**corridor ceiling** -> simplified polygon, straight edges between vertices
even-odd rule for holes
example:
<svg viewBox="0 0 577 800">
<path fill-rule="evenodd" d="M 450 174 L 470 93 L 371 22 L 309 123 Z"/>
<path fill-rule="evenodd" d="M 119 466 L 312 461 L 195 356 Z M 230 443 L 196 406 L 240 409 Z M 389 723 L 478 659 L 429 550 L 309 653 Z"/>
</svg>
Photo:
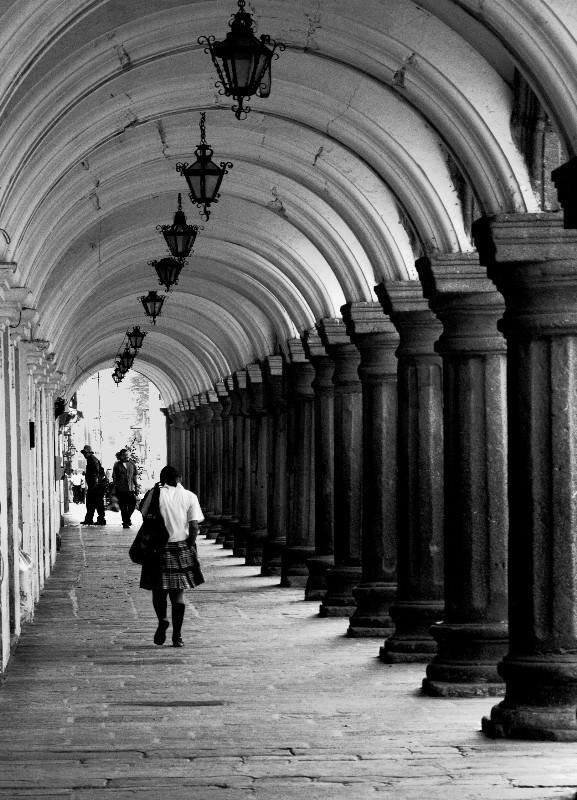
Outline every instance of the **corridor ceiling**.
<svg viewBox="0 0 577 800">
<path fill-rule="evenodd" d="M 323 317 L 336 317 L 343 302 L 375 300 L 374 287 L 383 278 L 415 278 L 414 259 L 424 253 L 472 251 L 455 174 L 470 187 L 480 214 L 539 210 L 525 164 L 513 140 L 511 126 L 513 74 L 516 67 L 549 113 L 568 157 L 577 152 L 577 74 L 571 67 L 577 32 L 577 4 L 572 0 L 260 0 L 246 3 L 258 30 L 287 45 L 273 65 L 271 96 L 251 99 L 248 119 L 238 121 L 231 110 L 232 99 L 218 95 L 213 63 L 197 40 L 202 34 L 224 39 L 236 0 L 0 0 L 0 261 L 4 262 L 0 288 L 27 287 L 26 307 L 35 309 L 33 337 L 45 341 L 71 392 L 96 369 L 111 367 L 127 328 L 139 323 L 148 333 L 134 366 L 158 385 L 167 406 L 206 390 L 235 370 L 275 352 Z M 175 164 L 194 160 L 201 111 L 206 111 L 207 138 L 218 160 L 233 161 L 217 203 L 155 327 L 146 322 L 138 297 L 159 286 L 148 261 L 168 255 L 156 225 L 171 222 L 181 191 L 189 224 L 201 223 Z"/>
</svg>

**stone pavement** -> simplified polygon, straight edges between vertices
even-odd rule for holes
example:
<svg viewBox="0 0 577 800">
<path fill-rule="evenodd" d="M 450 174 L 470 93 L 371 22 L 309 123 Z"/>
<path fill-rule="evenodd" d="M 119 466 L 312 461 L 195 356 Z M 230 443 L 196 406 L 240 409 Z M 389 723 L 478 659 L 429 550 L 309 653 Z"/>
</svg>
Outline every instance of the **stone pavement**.
<svg viewBox="0 0 577 800">
<path fill-rule="evenodd" d="M 424 665 L 384 665 L 376 658 L 381 641 L 345 638 L 347 620 L 317 617 L 318 603 L 304 603 L 301 590 L 283 589 L 210 541 L 199 538 L 199 551 L 207 582 L 190 593 L 184 628 L 185 648 L 156 647 L 151 640 L 156 626 L 149 594 L 138 588 L 139 570 L 126 556 L 134 531 L 123 531 L 114 513 L 107 528 L 78 527 L 81 507 L 74 507 L 63 530 L 63 547 L 31 624 L 27 625 L 0 689 L 0 797 L 60 800 L 298 800 L 542 800 L 577 796 L 577 744 L 488 741 L 479 731 L 481 717 L 490 710 L 493 699 L 437 699 L 419 694 Z"/>
</svg>

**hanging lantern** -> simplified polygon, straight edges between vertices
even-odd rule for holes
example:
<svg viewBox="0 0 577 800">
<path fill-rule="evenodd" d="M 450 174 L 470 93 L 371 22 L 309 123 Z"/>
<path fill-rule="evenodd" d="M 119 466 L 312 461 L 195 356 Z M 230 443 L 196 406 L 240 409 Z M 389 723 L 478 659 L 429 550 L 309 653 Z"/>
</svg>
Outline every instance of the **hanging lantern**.
<svg viewBox="0 0 577 800">
<path fill-rule="evenodd" d="M 150 290 L 147 296 L 141 296 L 139 299 L 141 300 L 146 315 L 152 318 L 153 325 L 155 323 L 157 318 L 161 313 L 164 301 L 165 301 L 165 295 L 159 294 L 154 290 Z"/>
<path fill-rule="evenodd" d="M 177 284 L 180 272 L 182 268 L 187 262 L 183 259 L 176 259 L 167 257 L 157 261 L 151 261 L 147 263 L 154 267 L 158 276 L 159 283 L 165 287 L 168 292 L 172 286 Z"/>
<path fill-rule="evenodd" d="M 128 339 L 130 345 L 136 352 L 142 346 L 144 337 L 146 336 L 146 332 L 140 330 L 139 326 L 135 326 L 131 331 L 127 331 L 126 335 Z"/>
<path fill-rule="evenodd" d="M 238 0 L 239 11 L 233 15 L 229 25 L 231 29 L 223 41 L 216 41 L 214 36 L 203 36 L 198 39 L 199 44 L 206 44 L 205 52 L 210 53 L 219 78 L 216 86 L 220 93 L 234 98 L 238 103 L 232 107 L 237 119 L 245 118 L 250 110 L 250 106 L 244 106 L 245 99 L 255 94 L 263 98 L 269 97 L 271 85 L 271 62 L 278 57 L 277 48 L 281 51 L 285 49 L 285 44 L 274 42 L 269 35 L 260 35 L 260 42 L 253 33 L 253 21 L 251 15 L 245 11 L 245 0 Z"/>
<path fill-rule="evenodd" d="M 220 167 L 212 161 L 213 151 L 206 142 L 205 127 L 205 112 L 202 112 L 200 121 L 201 141 L 195 152 L 197 159 L 193 164 L 183 163 L 177 163 L 176 170 L 182 174 L 186 180 L 190 190 L 189 196 L 192 202 L 202 207 L 201 218 L 207 221 L 210 215 L 208 206 L 218 201 L 220 185 L 224 176 L 233 165 L 231 162 L 220 162 Z"/>
<path fill-rule="evenodd" d="M 119 360 L 123 367 L 127 370 L 131 368 L 134 361 L 135 355 L 131 350 L 127 347 L 122 353 L 119 358 Z"/>
<path fill-rule="evenodd" d="M 172 225 L 158 225 L 157 230 L 161 231 L 172 256 L 181 259 L 186 258 L 190 254 L 199 230 L 203 230 L 203 226 L 193 226 L 187 224 L 186 217 L 182 209 L 182 197 L 180 193 L 178 195 L 178 209 L 174 215 L 174 221 Z"/>
<path fill-rule="evenodd" d="M 118 373 L 114 372 L 112 376 L 112 378 L 116 385 L 118 385 L 122 380 L 122 378 Z"/>
</svg>

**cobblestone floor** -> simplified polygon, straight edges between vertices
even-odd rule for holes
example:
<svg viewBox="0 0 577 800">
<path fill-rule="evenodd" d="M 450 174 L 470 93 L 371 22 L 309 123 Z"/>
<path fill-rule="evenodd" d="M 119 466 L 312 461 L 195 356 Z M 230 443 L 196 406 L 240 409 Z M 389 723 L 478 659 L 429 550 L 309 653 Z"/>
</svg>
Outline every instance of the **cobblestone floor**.
<svg viewBox="0 0 577 800">
<path fill-rule="evenodd" d="M 67 516 L 62 551 L 38 606 L 34 622 L 27 625 L 0 690 L 0 797 L 60 800 L 316 800 L 535 800 L 575 798 L 577 790 L 577 744 L 493 742 L 480 733 L 480 720 L 494 702 L 490 699 L 450 700 L 423 697 L 418 690 L 423 674 L 423 665 L 384 665 L 376 658 L 381 641 L 345 638 L 346 620 L 317 618 L 318 603 L 304 603 L 301 590 L 280 589 L 277 579 L 266 579 L 212 542 L 199 539 L 199 550 L 207 581 L 203 587 L 190 593 L 184 632 L 186 648 L 158 647 L 151 642 L 155 624 L 149 594 L 138 588 L 139 569 L 126 558 L 133 531 L 123 531 L 114 513 L 107 528 L 79 528 L 80 507 Z"/>
</svg>

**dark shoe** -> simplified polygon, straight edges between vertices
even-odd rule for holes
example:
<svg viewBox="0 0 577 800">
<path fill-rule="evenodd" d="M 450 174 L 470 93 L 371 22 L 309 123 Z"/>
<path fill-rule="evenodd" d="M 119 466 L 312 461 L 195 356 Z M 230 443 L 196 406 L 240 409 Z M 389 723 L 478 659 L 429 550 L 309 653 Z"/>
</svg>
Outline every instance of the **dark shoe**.
<svg viewBox="0 0 577 800">
<path fill-rule="evenodd" d="M 180 636 L 175 638 L 173 636 L 172 642 L 172 646 L 175 647 L 183 647 L 185 646 L 183 641 L 181 637 Z"/>
<path fill-rule="evenodd" d="M 126 524 L 123 524 L 123 528 L 126 529 L 130 528 L 130 525 Z"/>
<path fill-rule="evenodd" d="M 156 645 L 161 645 L 165 643 L 166 637 L 166 631 L 169 626 L 169 621 L 166 619 L 159 621 L 158 627 L 154 635 L 153 640 Z"/>
<path fill-rule="evenodd" d="M 93 521 L 85 520 L 83 521 L 82 521 L 81 525 L 93 525 L 94 523 Z"/>
<path fill-rule="evenodd" d="M 98 525 L 107 525 L 106 520 L 97 520 L 95 524 Z"/>
</svg>

